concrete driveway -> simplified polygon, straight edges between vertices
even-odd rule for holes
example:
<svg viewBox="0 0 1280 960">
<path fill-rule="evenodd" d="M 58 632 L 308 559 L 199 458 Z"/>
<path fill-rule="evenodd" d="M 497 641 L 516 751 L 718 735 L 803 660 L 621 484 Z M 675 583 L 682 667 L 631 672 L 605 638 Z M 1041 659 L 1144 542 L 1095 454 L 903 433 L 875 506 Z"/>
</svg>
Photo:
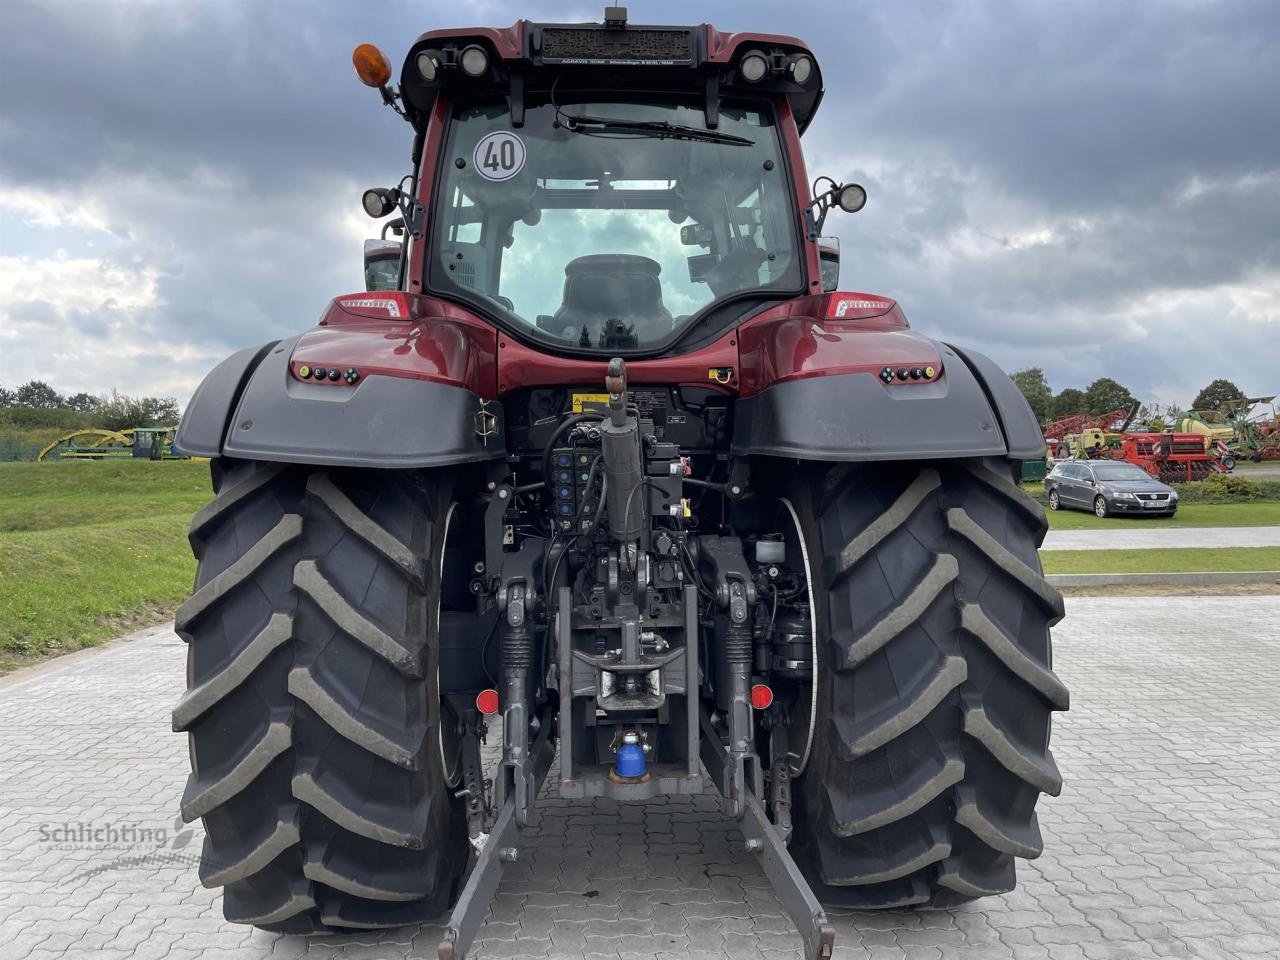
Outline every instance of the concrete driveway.
<svg viewBox="0 0 1280 960">
<path fill-rule="evenodd" d="M 1047 551 L 1066 550 L 1094 550 L 1176 548 L 1269 547 L 1280 546 L 1280 525 L 1237 527 L 1168 527 L 1160 525 L 1160 520 L 1151 518 L 1141 519 L 1134 517 L 1131 526 L 1093 530 L 1049 530 L 1040 549 Z"/>
<path fill-rule="evenodd" d="M 963 960 L 1189 957 L 1276 960 L 1280 946 L 1280 596 L 1238 598 L 1069 598 L 1067 620 L 1056 630 L 1056 669 L 1072 689 L 1072 711 L 1057 718 L 1055 752 L 1067 784 L 1063 795 L 1040 803 L 1045 855 L 1019 867 L 1020 883 L 1014 894 L 948 911 L 837 915 L 837 958 Z M 223 922 L 216 894 L 195 882 L 200 831 L 174 822 L 186 770 L 186 742 L 169 731 L 169 711 L 183 686 L 184 645 L 164 630 L 0 681 L 0 956 L 8 960 L 229 960 L 233 958 L 433 958 L 440 931 L 434 927 L 309 940 L 268 934 Z M 796 938 L 751 855 L 743 853 L 735 826 L 720 818 L 713 797 L 632 806 L 549 800 L 523 858 L 509 870 L 473 956 L 619 959 L 798 957 Z"/>
</svg>

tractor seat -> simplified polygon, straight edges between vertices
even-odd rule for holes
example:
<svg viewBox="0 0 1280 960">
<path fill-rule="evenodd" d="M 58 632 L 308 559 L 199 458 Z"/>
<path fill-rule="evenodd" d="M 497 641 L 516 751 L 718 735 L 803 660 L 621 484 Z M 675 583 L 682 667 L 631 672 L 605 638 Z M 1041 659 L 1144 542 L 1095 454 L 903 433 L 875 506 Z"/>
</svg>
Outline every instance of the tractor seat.
<svg viewBox="0 0 1280 960">
<path fill-rule="evenodd" d="M 672 316 L 663 304 L 659 277 L 661 265 L 648 257 L 620 254 L 597 254 L 577 258 L 567 264 L 565 270 L 566 277 L 561 308 L 544 325 L 550 332 L 568 339 L 579 339 L 584 323 L 595 340 L 604 320 L 618 320 L 634 327 L 637 338 L 642 341 L 661 339 L 672 329 Z"/>
</svg>

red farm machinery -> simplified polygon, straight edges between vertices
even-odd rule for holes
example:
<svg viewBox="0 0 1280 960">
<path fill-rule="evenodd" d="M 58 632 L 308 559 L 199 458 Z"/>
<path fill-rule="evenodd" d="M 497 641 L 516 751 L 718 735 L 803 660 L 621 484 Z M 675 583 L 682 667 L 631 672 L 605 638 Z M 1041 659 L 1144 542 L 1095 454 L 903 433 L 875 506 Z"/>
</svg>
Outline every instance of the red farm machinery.
<svg viewBox="0 0 1280 960">
<path fill-rule="evenodd" d="M 1200 433 L 1184 432 L 1128 432 L 1140 406 L 1136 400 L 1130 407 L 1115 410 L 1099 415 L 1079 414 L 1057 420 L 1045 426 L 1044 435 L 1055 458 L 1115 459 L 1133 463 L 1164 482 L 1183 482 L 1202 479 L 1212 474 L 1228 472 L 1232 463 L 1226 444 Z"/>
</svg>

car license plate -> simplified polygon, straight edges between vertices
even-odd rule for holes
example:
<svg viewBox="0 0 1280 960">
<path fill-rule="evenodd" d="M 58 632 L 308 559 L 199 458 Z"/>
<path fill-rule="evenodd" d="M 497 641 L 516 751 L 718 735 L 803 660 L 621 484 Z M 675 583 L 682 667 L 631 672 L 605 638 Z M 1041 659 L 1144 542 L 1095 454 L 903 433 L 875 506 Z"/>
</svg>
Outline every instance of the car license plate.
<svg viewBox="0 0 1280 960">
<path fill-rule="evenodd" d="M 1167 505 L 1165 501 L 1153 501 L 1149 500 L 1147 501 L 1143 501 L 1143 509 L 1156 509 L 1163 508 Z"/>
</svg>

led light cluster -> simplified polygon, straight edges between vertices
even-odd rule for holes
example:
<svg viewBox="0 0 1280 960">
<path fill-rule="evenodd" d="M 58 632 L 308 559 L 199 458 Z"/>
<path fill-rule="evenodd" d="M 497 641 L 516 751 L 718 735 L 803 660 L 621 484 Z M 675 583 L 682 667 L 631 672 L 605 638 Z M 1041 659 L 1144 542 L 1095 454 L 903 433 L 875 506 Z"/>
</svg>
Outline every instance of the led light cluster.
<svg viewBox="0 0 1280 960">
<path fill-rule="evenodd" d="M 343 371 L 338 368 L 312 367 L 306 364 L 302 364 L 296 368 L 296 374 L 300 380 L 308 380 L 336 382 L 340 380 L 344 381 L 349 385 L 354 386 L 362 376 L 355 367 L 350 367 Z"/>
<path fill-rule="evenodd" d="M 897 381 L 902 382 L 908 381 L 933 380 L 940 373 L 933 365 L 922 367 L 900 367 L 896 369 L 886 366 L 880 371 L 879 376 L 882 381 L 887 384 Z"/>
</svg>

